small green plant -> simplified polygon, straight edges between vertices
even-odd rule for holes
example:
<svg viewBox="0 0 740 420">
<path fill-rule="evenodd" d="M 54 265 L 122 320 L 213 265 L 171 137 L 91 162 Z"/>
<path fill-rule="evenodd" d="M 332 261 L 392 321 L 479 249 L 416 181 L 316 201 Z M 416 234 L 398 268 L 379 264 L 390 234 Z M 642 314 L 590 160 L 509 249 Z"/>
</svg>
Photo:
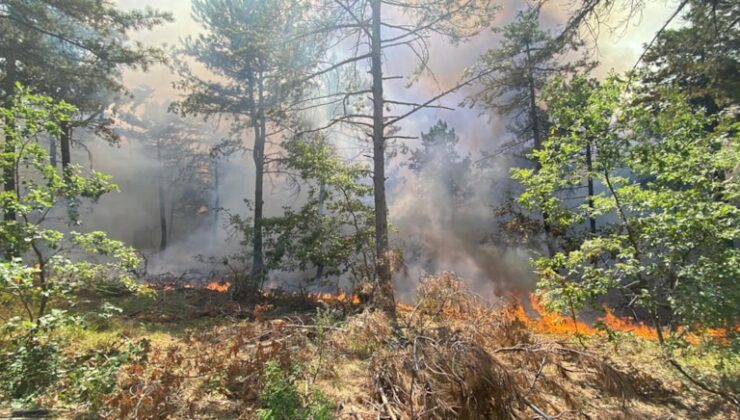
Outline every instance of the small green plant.
<svg viewBox="0 0 740 420">
<path fill-rule="evenodd" d="M 324 420 L 332 419 L 333 406 L 320 390 L 316 389 L 308 395 L 303 396 L 297 391 L 296 382 L 301 374 L 298 365 L 293 365 L 288 373 L 281 368 L 277 361 L 272 360 L 266 363 L 263 374 L 262 387 L 260 398 L 264 407 L 257 411 L 258 420 L 286 420 L 291 419 Z"/>
<path fill-rule="evenodd" d="M 64 402 L 87 405 L 93 412 L 97 411 L 108 396 L 116 391 L 117 382 L 116 377 L 119 370 L 124 365 L 137 361 L 146 354 L 147 349 L 140 344 L 126 339 L 123 345 L 108 345 L 101 348 L 90 349 L 65 359 L 63 364 L 62 377 L 61 397 Z"/>
<path fill-rule="evenodd" d="M 301 407 L 301 398 L 294 384 L 296 371 L 295 366 L 289 374 L 283 370 L 276 361 L 272 360 L 266 364 L 263 374 L 263 379 L 262 390 L 260 394 L 260 398 L 263 402 L 264 408 L 258 411 L 258 418 L 264 420 L 272 420 L 293 419 L 297 417 Z"/>
<path fill-rule="evenodd" d="M 312 374 L 308 386 L 312 385 L 316 380 L 322 369 L 328 342 L 329 332 L 336 322 L 335 318 L 332 312 L 327 309 L 325 310 L 317 309 L 316 318 L 316 327 L 314 340 L 314 344 L 316 347 L 316 361 L 315 366 L 312 367 Z"/>
<path fill-rule="evenodd" d="M 0 388 L 0 400 L 11 400 L 21 404 L 28 403 L 42 394 L 59 379 L 62 370 L 61 341 L 54 333 L 61 323 L 67 322 L 71 319 L 59 311 L 54 310 L 38 323 L 23 320 L 19 318 L 12 319 L 5 323 L 0 331 Z"/>
</svg>

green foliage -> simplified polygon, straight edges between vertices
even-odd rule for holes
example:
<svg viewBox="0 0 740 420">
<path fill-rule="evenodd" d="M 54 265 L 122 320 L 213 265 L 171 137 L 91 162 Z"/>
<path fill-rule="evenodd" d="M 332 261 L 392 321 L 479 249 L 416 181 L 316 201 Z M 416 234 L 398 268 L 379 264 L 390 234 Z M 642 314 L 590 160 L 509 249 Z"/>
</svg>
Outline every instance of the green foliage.
<svg viewBox="0 0 740 420">
<path fill-rule="evenodd" d="M 195 0 L 192 4 L 193 18 L 204 27 L 205 32 L 194 38 L 185 38 L 183 52 L 206 66 L 217 77 L 212 80 L 203 80 L 184 65 L 180 67 L 182 78 L 177 87 L 188 92 L 188 97 L 172 106 L 181 113 L 207 115 L 231 114 L 241 121 L 248 122 L 247 126 L 259 126 L 261 120 L 280 123 L 285 119 L 285 113 L 279 108 L 299 97 L 306 84 L 302 79 L 315 63 L 324 41 L 319 36 L 298 36 L 307 31 L 305 18 L 308 13 L 305 3 L 282 0 L 248 1 L 240 0 Z"/>
<path fill-rule="evenodd" d="M 69 340 L 64 331 L 70 328 L 85 328 L 89 325 L 82 317 L 74 316 L 63 310 L 52 309 L 49 314 L 44 315 L 35 322 L 26 321 L 16 317 L 6 322 L 0 330 L 0 400 L 12 401 L 18 404 L 27 404 L 55 389 L 63 402 L 84 404 L 94 408 L 103 401 L 104 397 L 114 391 L 118 369 L 140 353 L 140 349 L 133 343 L 125 339 L 122 346 L 114 344 L 77 353 L 66 350 L 69 346 Z"/>
<path fill-rule="evenodd" d="M 0 108 L 5 141 L 1 162 L 3 170 L 15 173 L 17 182 L 15 190 L 2 192 L 0 209 L 6 216 L 0 224 L 1 247 L 6 257 L 0 261 L 0 292 L 9 306 L 20 308 L 23 312 L 4 324 L 0 333 L 0 393 L 4 398 L 21 401 L 29 401 L 43 394 L 46 389 L 63 379 L 77 387 L 92 382 L 87 390 L 70 391 L 69 398 L 88 398 L 93 391 L 102 393 L 106 388 L 99 383 L 112 380 L 113 373 L 119 365 L 109 354 L 94 354 L 83 360 L 71 360 L 60 352 L 65 342 L 58 332 L 62 326 L 82 323 L 82 318 L 71 315 L 60 307 L 73 305 L 77 292 L 111 285 L 131 291 L 139 290 L 130 273 L 140 262 L 134 250 L 98 231 L 85 233 L 73 232 L 65 234 L 48 226 L 47 216 L 59 202 L 84 198 L 95 200 L 105 193 L 116 190 L 109 177 L 95 172 L 85 176 L 78 167 L 70 167 L 62 174 L 49 164 L 45 150 L 38 143 L 42 137 L 59 135 L 61 123 L 67 121 L 73 108 L 63 102 L 57 103 L 47 97 L 33 95 L 19 85 L 18 94 L 10 108 Z"/>
<path fill-rule="evenodd" d="M 494 111 L 508 120 L 508 130 L 516 137 L 504 146 L 503 151 L 521 149 L 521 145 L 537 141 L 536 136 L 546 137 L 546 118 L 545 111 L 539 107 L 539 94 L 551 76 L 568 74 L 594 66 L 584 58 L 574 60 L 564 57 L 569 54 L 574 55 L 583 47 L 583 42 L 576 37 L 565 43 L 555 42 L 551 33 L 542 29 L 540 22 L 540 7 L 534 6 L 518 12 L 514 21 L 493 31 L 501 34 L 502 40 L 499 46 L 486 52 L 475 65 L 467 72 L 471 74 L 485 74 L 479 82 L 481 89 L 466 100 L 469 106 L 477 105 Z"/>
<path fill-rule="evenodd" d="M 265 420 L 272 419 L 290 419 L 297 418 L 297 414 L 300 410 L 301 400 L 300 396 L 295 386 L 295 372 L 286 373 L 276 361 L 270 361 L 266 364 L 263 374 L 263 382 L 260 397 L 265 407 L 258 412 L 258 418 Z"/>
<path fill-rule="evenodd" d="M 738 200 L 740 193 L 737 171 L 740 166 L 740 126 L 731 115 L 707 116 L 704 112 L 693 110 L 684 96 L 670 89 L 651 91 L 649 100 L 642 91 L 612 76 L 600 86 L 578 76 L 569 83 L 560 78 L 548 87 L 546 94 L 553 123 L 550 137 L 543 149 L 532 153 L 541 166 L 541 170 L 521 169 L 514 171 L 514 176 L 527 188 L 518 200 L 527 208 L 547 212 L 554 227 L 583 237 L 575 245 L 549 258 L 542 257 L 535 263 L 541 278 L 540 293 L 555 310 L 579 309 L 611 291 L 619 291 L 634 306 L 649 313 L 655 324 L 674 328 L 680 324 L 690 328 L 718 327 L 737 324 L 740 311 L 740 250 L 734 245 L 740 236 Z M 592 205 L 575 202 L 566 192 L 584 183 L 588 175 L 598 182 Z M 584 235 L 583 222 L 589 217 L 598 218 L 601 228 L 595 235 Z M 588 144 L 595 152 L 590 172 L 583 151 Z"/>
<path fill-rule="evenodd" d="M 293 366 L 290 372 L 284 371 L 275 360 L 271 360 L 266 364 L 264 369 L 260 397 L 264 407 L 257 412 L 257 418 L 263 420 L 286 420 L 290 419 L 323 420 L 331 419 L 333 409 L 331 404 L 319 390 L 315 390 L 306 398 L 302 397 L 295 386 L 299 375 L 298 367 Z"/>
<path fill-rule="evenodd" d="M 286 152 L 282 163 L 286 171 L 297 173 L 307 186 L 306 203 L 298 209 L 284 208 L 283 216 L 269 219 L 265 221 L 267 257 L 270 267 L 288 271 L 319 267 L 316 280 L 351 272 L 355 279 L 372 278 L 374 255 L 374 240 L 373 210 L 368 200 L 373 188 L 361 182 L 369 173 L 365 164 L 346 164 L 330 144 L 322 136 L 305 136 L 285 142 L 284 147 Z"/>
<path fill-rule="evenodd" d="M 112 0 L 69 0 L 52 2 L 44 0 L 10 0 L 2 2 L 2 24 L 0 28 L 0 45 L 5 46 L 0 53 L 4 63 L 13 63 L 12 67 L 5 64 L 0 72 L 2 104 L 8 104 L 15 82 L 32 81 L 34 91 L 67 101 L 75 106 L 77 112 L 70 116 L 68 128 L 86 126 L 95 130 L 96 134 L 110 141 L 118 140 L 111 127 L 113 120 L 104 112 L 116 94 L 126 91 L 121 76 L 121 68 L 135 69 L 166 61 L 162 49 L 130 41 L 129 35 L 136 31 L 149 29 L 172 20 L 172 15 L 149 8 L 142 10 L 123 10 Z"/>
<path fill-rule="evenodd" d="M 652 48 L 645 53 L 644 62 L 651 71 L 645 73 L 643 80 L 652 86 L 678 86 L 693 105 L 704 107 L 707 112 L 712 114 L 733 105 L 737 106 L 740 102 L 740 57 L 737 53 L 740 48 L 740 27 L 737 23 L 740 18 L 740 5 L 734 0 L 690 0 L 688 6 L 683 25 L 663 31 L 657 38 Z"/>
<path fill-rule="evenodd" d="M 0 209 L 5 214 L 15 214 L 15 219 L 5 218 L 0 224 L 0 249 L 7 258 L 0 262 L 0 291 L 10 295 L 21 303 L 29 320 L 44 317 L 48 301 L 68 298 L 78 290 L 104 283 L 120 284 L 131 290 L 137 289 L 129 273 L 141 263 L 136 252 L 119 241 L 111 240 L 102 232 L 81 233 L 72 231 L 68 235 L 47 226 L 47 216 L 58 203 L 84 198 L 96 200 L 103 194 L 117 189 L 108 176 L 95 172 L 85 176 L 79 167 L 70 167 L 62 174 L 48 164 L 48 155 L 38 143 L 42 136 L 57 136 L 60 132 L 60 126 L 74 109 L 63 102 L 56 103 L 47 97 L 32 95 L 20 86 L 11 108 L 0 108 L 0 114 L 4 122 L 5 145 L 2 156 L 2 169 L 17 173 L 19 177 L 15 191 L 3 191 Z M 94 256 L 98 261 L 79 259 L 80 254 Z"/>
<path fill-rule="evenodd" d="M 73 321 L 62 311 L 54 310 L 42 317 L 36 322 L 24 321 L 19 318 L 12 319 L 5 323 L 0 331 L 0 396 L 2 400 L 30 401 L 39 396 L 43 395 L 46 390 L 58 380 L 61 374 L 63 360 L 61 354 L 61 341 L 53 334 L 62 323 Z"/>
<path fill-rule="evenodd" d="M 147 349 L 145 345 L 127 340 L 121 345 L 112 345 L 89 350 L 66 358 L 63 365 L 61 391 L 61 399 L 68 403 L 86 404 L 94 412 L 98 410 L 107 397 L 116 391 L 118 370 L 125 365 L 139 361 L 145 354 Z"/>
</svg>

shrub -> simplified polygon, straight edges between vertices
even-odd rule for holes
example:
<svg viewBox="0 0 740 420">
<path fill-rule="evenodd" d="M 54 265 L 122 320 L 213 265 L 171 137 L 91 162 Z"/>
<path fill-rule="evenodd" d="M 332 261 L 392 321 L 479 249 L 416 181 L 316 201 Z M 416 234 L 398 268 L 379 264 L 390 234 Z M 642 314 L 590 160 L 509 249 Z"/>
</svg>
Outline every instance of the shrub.
<svg viewBox="0 0 740 420">
<path fill-rule="evenodd" d="M 98 231 L 86 233 L 70 232 L 66 234 L 48 226 L 47 216 L 57 205 L 66 204 L 72 225 L 79 223 L 76 207 L 81 199 L 97 200 L 101 195 L 117 189 L 108 176 L 95 172 L 84 174 L 79 166 L 71 166 L 60 172 L 49 164 L 49 157 L 39 141 L 48 137 L 55 138 L 61 134 L 61 125 L 67 122 L 74 108 L 63 102 L 54 102 L 51 98 L 33 95 L 25 88 L 17 85 L 17 93 L 9 107 L 0 107 L 0 118 L 4 140 L 0 163 L 6 181 L 12 178 L 17 188 L 0 192 L 0 209 L 4 216 L 0 224 L 0 252 L 5 256 L 0 262 L 0 295 L 10 298 L 2 303 L 23 311 L 5 324 L 0 332 L 0 397 L 20 401 L 30 401 L 41 395 L 67 374 L 77 378 L 66 383 L 75 383 L 99 374 L 108 379 L 116 364 L 103 357 L 88 355 L 84 363 L 87 373 L 76 370 L 75 363 L 61 355 L 60 348 L 65 342 L 56 331 L 64 324 L 79 324 L 81 320 L 62 309 L 64 304 L 72 304 L 77 293 L 84 289 L 94 289 L 102 283 L 131 291 L 139 290 L 130 274 L 141 263 L 134 250 Z M 101 389 L 96 384 L 87 391 Z M 91 394 L 83 390 L 78 396 Z M 97 372 L 98 367 L 108 373 Z M 95 360 L 104 364 L 94 365 Z"/>
<path fill-rule="evenodd" d="M 258 410 L 257 417 L 262 420 L 285 420 L 289 419 L 326 420 L 331 419 L 333 407 L 320 390 L 315 390 L 307 396 L 301 396 L 296 387 L 296 382 L 299 376 L 299 368 L 294 364 L 289 372 L 284 371 L 275 360 L 271 360 L 265 366 L 263 374 L 260 396 L 263 405 L 262 409 Z"/>
</svg>

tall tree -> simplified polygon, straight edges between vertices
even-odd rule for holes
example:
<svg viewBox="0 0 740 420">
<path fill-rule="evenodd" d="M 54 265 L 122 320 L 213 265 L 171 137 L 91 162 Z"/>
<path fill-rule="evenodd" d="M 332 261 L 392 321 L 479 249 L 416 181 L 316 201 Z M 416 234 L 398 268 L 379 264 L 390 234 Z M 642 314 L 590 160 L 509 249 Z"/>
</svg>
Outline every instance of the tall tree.
<svg viewBox="0 0 740 420">
<path fill-rule="evenodd" d="M 234 128 L 237 133 L 245 128 L 249 129 L 254 140 L 252 155 L 255 166 L 253 213 L 251 284 L 236 284 L 235 296 L 243 296 L 251 286 L 262 284 L 266 274 L 263 245 L 264 201 L 263 185 L 266 169 L 270 162 L 266 154 L 267 142 L 276 138 L 288 122 L 288 116 L 280 110 L 285 103 L 299 98 L 306 83 L 302 76 L 310 72 L 322 43 L 314 37 L 295 38 L 294 34 L 303 26 L 308 4 L 287 0 L 194 0 L 193 5 L 193 16 L 204 27 L 205 33 L 185 41 L 184 52 L 207 67 L 215 77 L 208 81 L 184 68 L 179 86 L 188 95 L 174 107 L 183 113 L 210 116 L 229 115 L 235 120 Z"/>
<path fill-rule="evenodd" d="M 715 113 L 730 106 L 740 104 L 740 20 L 740 4 L 735 1 L 690 1 L 690 7 L 684 18 L 685 25 L 661 32 L 650 49 L 645 52 L 643 61 L 648 71 L 643 79 L 649 84 L 659 86 L 674 85 L 687 94 L 692 103 L 705 109 L 710 113 Z"/>
<path fill-rule="evenodd" d="M 540 11 L 539 7 L 532 7 L 517 13 L 515 20 L 501 29 L 502 39 L 500 46 L 485 53 L 471 72 L 487 73 L 479 80 L 480 90 L 469 98 L 468 105 L 478 106 L 495 112 L 509 121 L 508 128 L 513 137 L 502 149 L 483 157 L 495 157 L 506 151 L 523 151 L 539 150 L 547 136 L 548 126 L 546 113 L 542 106 L 540 92 L 551 76 L 568 74 L 592 66 L 585 58 L 567 60 L 565 54 L 576 52 L 583 47 L 581 42 L 556 43 L 554 36 L 548 31 L 541 28 L 539 17 Z M 545 212 L 542 216 L 544 229 L 547 234 L 552 233 Z M 587 184 L 592 187 L 590 178 Z M 590 225 L 595 228 L 593 220 Z M 539 164 L 535 159 L 535 166 Z"/>
<path fill-rule="evenodd" d="M 150 64 L 163 60 L 160 49 L 146 47 L 139 43 L 130 42 L 127 37 L 130 32 L 149 28 L 171 19 L 169 15 L 151 9 L 127 11 L 120 10 L 111 0 L 68 0 L 63 2 L 48 0 L 2 0 L 0 4 L 0 59 L 3 63 L 0 81 L 0 96 L 5 104 L 10 100 L 15 84 L 20 82 L 43 94 L 63 99 L 77 108 L 77 118 L 65 122 L 60 136 L 62 164 L 66 170 L 71 160 L 70 144 L 74 127 L 93 124 L 99 132 L 110 137 L 108 120 L 102 117 L 103 110 L 110 104 L 111 95 L 125 90 L 120 77 L 122 68 L 147 68 Z M 12 191 L 15 183 L 14 174 L 5 171 L 4 176 L 5 191 Z M 5 219 L 15 219 L 13 212 L 6 212 Z"/>
<path fill-rule="evenodd" d="M 216 187 L 213 172 L 215 161 L 211 155 L 211 146 L 207 134 L 208 128 L 196 121 L 167 112 L 167 104 L 150 101 L 152 89 L 145 87 L 134 90 L 133 100 L 116 107 L 115 114 L 118 120 L 116 128 L 117 133 L 130 140 L 143 143 L 156 159 L 156 181 L 158 204 L 160 233 L 159 250 L 164 251 L 167 247 L 173 228 L 173 216 L 179 202 L 187 210 L 187 214 L 196 215 L 201 207 L 211 207 L 205 197 Z M 167 212 L 169 206 L 169 222 Z"/>
<path fill-rule="evenodd" d="M 494 9 L 488 0 L 455 0 L 442 2 L 431 0 L 407 0 L 395 1 L 373 0 L 321 0 L 317 7 L 320 18 L 312 33 L 332 34 L 336 41 L 350 47 L 348 59 L 338 60 L 308 78 L 314 78 L 337 69 L 354 69 L 348 74 L 361 74 L 363 69 L 369 73 L 369 82 L 355 79 L 339 92 L 330 94 L 330 104 L 342 104 L 340 112 L 333 115 L 322 129 L 342 124 L 354 127 L 372 140 L 373 188 L 375 211 L 376 279 L 375 304 L 395 319 L 395 303 L 392 280 L 391 259 L 392 255 L 389 242 L 389 223 L 386 193 L 386 162 L 389 140 L 409 138 L 400 134 L 400 123 L 410 116 L 424 109 L 438 107 L 438 101 L 470 80 L 442 91 L 433 97 L 418 101 L 387 98 L 384 93 L 389 82 L 403 77 L 386 74 L 387 59 L 383 58 L 395 48 L 407 48 L 417 59 L 417 68 L 407 79 L 411 84 L 425 73 L 430 72 L 428 43 L 433 36 L 449 40 L 454 43 L 475 35 L 488 24 Z"/>
</svg>

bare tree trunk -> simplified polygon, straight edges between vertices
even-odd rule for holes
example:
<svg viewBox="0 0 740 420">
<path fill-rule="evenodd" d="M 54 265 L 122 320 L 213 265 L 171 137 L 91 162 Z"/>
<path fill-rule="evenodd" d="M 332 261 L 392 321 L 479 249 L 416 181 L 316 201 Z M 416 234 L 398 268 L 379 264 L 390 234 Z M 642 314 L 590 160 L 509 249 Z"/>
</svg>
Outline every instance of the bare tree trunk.
<svg viewBox="0 0 740 420">
<path fill-rule="evenodd" d="M 157 140 L 156 144 L 156 148 L 158 167 L 158 194 L 159 204 L 160 226 L 161 235 L 160 240 L 160 251 L 164 251 L 167 246 L 167 222 L 165 204 L 165 198 L 164 177 L 162 165 L 161 148 L 160 140 Z"/>
<path fill-rule="evenodd" d="M 382 0 L 372 0 L 371 72 L 373 81 L 372 89 L 373 103 L 373 131 L 372 135 L 374 151 L 373 155 L 374 167 L 373 177 L 375 213 L 376 263 L 377 284 L 375 290 L 376 305 L 388 314 L 393 321 L 396 317 L 396 311 L 391 271 L 389 257 L 389 246 L 387 208 L 385 186 L 385 156 L 383 78 L 382 65 L 381 10 Z"/>
<path fill-rule="evenodd" d="M 255 181 L 253 227 L 253 262 L 251 271 L 253 281 L 261 287 L 264 280 L 263 236 L 262 234 L 263 216 L 263 196 L 264 162 L 264 140 L 261 135 L 255 142 L 254 159 L 256 171 L 255 174 Z"/>
<path fill-rule="evenodd" d="M 323 219 L 325 212 L 325 199 L 327 194 L 326 190 L 326 186 L 323 182 L 320 184 L 319 191 L 318 216 Z M 325 267 L 323 263 L 319 263 L 317 266 L 316 273 L 314 277 L 314 281 L 319 281 L 323 277 L 324 273 Z"/>
<path fill-rule="evenodd" d="M 218 160 L 214 158 L 213 160 L 214 174 L 214 203 L 213 216 L 214 224 L 213 228 L 214 238 L 214 244 L 217 239 L 217 235 L 219 227 L 219 221 L 220 199 L 219 191 L 220 177 L 219 171 Z"/>
<path fill-rule="evenodd" d="M 263 234 L 262 230 L 263 220 L 263 209 L 264 201 L 263 197 L 264 175 L 264 169 L 265 163 L 264 158 L 266 138 L 266 124 L 264 112 L 263 82 L 261 74 L 257 80 L 258 86 L 258 97 L 257 120 L 254 124 L 259 124 L 259 136 L 255 137 L 254 157 L 256 172 L 255 180 L 254 213 L 253 261 L 252 272 L 252 277 L 261 290 L 265 279 L 265 275 L 263 249 Z"/>
<path fill-rule="evenodd" d="M 249 277 L 236 282 L 233 296 L 237 299 L 245 298 L 254 291 L 253 287 L 262 287 L 265 276 L 263 250 L 263 237 L 262 232 L 263 216 L 264 155 L 266 139 L 266 125 L 264 111 L 263 83 L 260 74 L 250 69 L 247 76 L 248 104 L 254 139 L 253 158 L 255 165 L 255 183 L 253 217 L 252 252 L 252 265 Z"/>
</svg>

